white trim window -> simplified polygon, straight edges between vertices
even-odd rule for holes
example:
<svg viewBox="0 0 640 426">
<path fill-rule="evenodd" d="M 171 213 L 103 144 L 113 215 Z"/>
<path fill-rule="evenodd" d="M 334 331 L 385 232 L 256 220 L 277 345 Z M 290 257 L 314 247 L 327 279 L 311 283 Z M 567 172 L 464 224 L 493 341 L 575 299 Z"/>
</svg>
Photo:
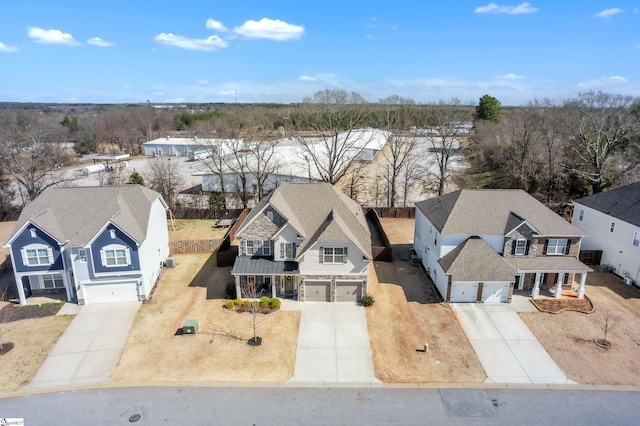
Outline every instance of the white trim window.
<svg viewBox="0 0 640 426">
<path fill-rule="evenodd" d="M 82 263 L 86 263 L 88 262 L 88 258 L 86 249 L 82 248 L 81 248 L 79 249 L 78 250 L 78 260 Z"/>
<path fill-rule="evenodd" d="M 42 276 L 44 288 L 48 289 L 55 288 L 62 288 L 64 287 L 64 283 L 61 275 L 59 274 L 46 274 Z"/>
<path fill-rule="evenodd" d="M 346 263 L 347 259 L 347 247 L 324 247 L 323 252 L 323 263 Z"/>
<path fill-rule="evenodd" d="M 282 259 L 293 258 L 295 254 L 294 245 L 294 243 L 280 243 L 280 258 Z"/>
<path fill-rule="evenodd" d="M 640 247 L 640 232 L 634 232 L 634 236 L 633 238 L 632 245 L 636 247 Z"/>
<path fill-rule="evenodd" d="M 53 254 L 52 248 L 43 244 L 31 244 L 22 248 L 21 251 L 23 263 L 26 266 L 33 266 L 50 265 L 54 263 Z"/>
<path fill-rule="evenodd" d="M 271 254 L 271 241 L 269 240 L 263 240 L 262 243 L 262 254 L 266 256 L 270 256 Z"/>
<path fill-rule="evenodd" d="M 127 266 L 131 264 L 131 260 L 130 251 L 128 247 L 121 245 L 117 245 L 116 244 L 103 247 L 100 252 L 101 256 L 102 265 L 106 267 L 118 267 Z"/>
<path fill-rule="evenodd" d="M 258 244 L 254 244 L 254 241 L 252 240 L 246 240 L 245 243 L 245 247 L 246 255 L 250 256 L 254 255 L 258 248 Z"/>
<path fill-rule="evenodd" d="M 527 240 L 525 239 L 519 239 L 515 241 L 514 255 L 519 256 L 523 256 L 527 254 L 526 252 L 527 246 Z"/>
<path fill-rule="evenodd" d="M 567 239 L 548 239 L 547 242 L 546 255 L 563 255 L 567 253 L 568 241 Z"/>
</svg>

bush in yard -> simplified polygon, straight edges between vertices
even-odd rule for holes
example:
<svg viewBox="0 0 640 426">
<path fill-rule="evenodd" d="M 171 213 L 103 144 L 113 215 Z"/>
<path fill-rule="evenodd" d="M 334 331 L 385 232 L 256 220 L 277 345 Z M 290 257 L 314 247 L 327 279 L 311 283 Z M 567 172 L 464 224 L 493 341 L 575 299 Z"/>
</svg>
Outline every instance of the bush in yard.
<svg viewBox="0 0 640 426">
<path fill-rule="evenodd" d="M 225 297 L 228 299 L 236 299 L 237 297 L 236 291 L 236 287 L 234 282 L 230 282 L 226 284 L 225 289 Z"/>
<path fill-rule="evenodd" d="M 236 304 L 234 300 L 227 300 L 225 303 L 225 308 L 230 310 L 234 309 Z"/>
<path fill-rule="evenodd" d="M 375 300 L 373 296 L 369 294 L 365 293 L 362 298 L 362 304 L 364 307 L 368 307 L 372 306 L 375 302 Z"/>
<path fill-rule="evenodd" d="M 280 308 L 281 301 L 277 298 L 272 298 L 270 301 L 269 308 L 273 309 L 275 310 Z"/>
<path fill-rule="evenodd" d="M 267 296 L 262 296 L 260 299 L 260 306 L 263 308 L 269 308 L 270 302 L 271 300 L 272 299 Z"/>
</svg>

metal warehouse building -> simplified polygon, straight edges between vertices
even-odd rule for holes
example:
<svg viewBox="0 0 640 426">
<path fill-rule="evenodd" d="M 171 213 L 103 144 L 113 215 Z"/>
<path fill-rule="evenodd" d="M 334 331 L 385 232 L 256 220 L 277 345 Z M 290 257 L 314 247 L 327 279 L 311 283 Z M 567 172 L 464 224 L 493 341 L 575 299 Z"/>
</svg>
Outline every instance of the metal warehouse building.
<svg viewBox="0 0 640 426">
<path fill-rule="evenodd" d="M 195 152 L 201 151 L 209 146 L 209 143 L 204 143 L 196 138 L 175 138 L 165 137 L 146 142 L 143 144 L 144 150 L 144 154 L 150 156 L 159 156 L 163 155 L 174 156 L 191 156 Z"/>
</svg>

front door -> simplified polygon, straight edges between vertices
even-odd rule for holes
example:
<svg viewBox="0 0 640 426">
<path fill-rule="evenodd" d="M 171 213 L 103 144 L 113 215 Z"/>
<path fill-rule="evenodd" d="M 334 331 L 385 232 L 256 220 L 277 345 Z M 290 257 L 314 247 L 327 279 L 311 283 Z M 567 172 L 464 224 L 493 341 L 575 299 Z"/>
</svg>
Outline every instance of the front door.
<svg viewBox="0 0 640 426">
<path fill-rule="evenodd" d="M 293 294 L 294 292 L 294 282 L 292 277 L 291 276 L 287 276 L 284 278 L 285 284 L 285 294 Z"/>
</svg>

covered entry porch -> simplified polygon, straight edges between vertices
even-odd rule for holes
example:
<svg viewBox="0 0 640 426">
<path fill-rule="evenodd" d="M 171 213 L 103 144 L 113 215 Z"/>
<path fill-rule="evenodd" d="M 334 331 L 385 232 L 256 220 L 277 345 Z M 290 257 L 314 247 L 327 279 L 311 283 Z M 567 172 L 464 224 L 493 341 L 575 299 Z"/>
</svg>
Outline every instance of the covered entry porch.
<svg viewBox="0 0 640 426">
<path fill-rule="evenodd" d="M 561 298 L 564 290 L 573 290 L 579 299 L 584 298 L 586 287 L 587 273 L 594 271 L 574 257 L 556 257 L 546 256 L 529 259 L 509 259 L 509 261 L 516 269 L 515 289 L 520 290 L 531 291 L 531 298 L 537 298 L 541 296 L 551 296 L 555 298 Z"/>
<path fill-rule="evenodd" d="M 24 273 L 15 275 L 17 293 L 20 304 L 24 305 L 28 303 L 27 299 L 33 297 L 51 297 L 52 299 L 63 300 L 67 302 L 75 302 L 75 294 L 73 285 L 64 271 L 53 271 L 49 273 L 34 273 L 28 274 Z"/>
<path fill-rule="evenodd" d="M 231 272 L 235 282 L 236 292 L 239 298 L 248 297 L 243 290 L 243 286 L 248 283 L 254 283 L 258 294 L 273 297 L 290 298 L 297 299 L 298 293 L 299 278 L 298 263 L 287 261 L 277 261 L 261 258 L 237 257 Z"/>
</svg>

